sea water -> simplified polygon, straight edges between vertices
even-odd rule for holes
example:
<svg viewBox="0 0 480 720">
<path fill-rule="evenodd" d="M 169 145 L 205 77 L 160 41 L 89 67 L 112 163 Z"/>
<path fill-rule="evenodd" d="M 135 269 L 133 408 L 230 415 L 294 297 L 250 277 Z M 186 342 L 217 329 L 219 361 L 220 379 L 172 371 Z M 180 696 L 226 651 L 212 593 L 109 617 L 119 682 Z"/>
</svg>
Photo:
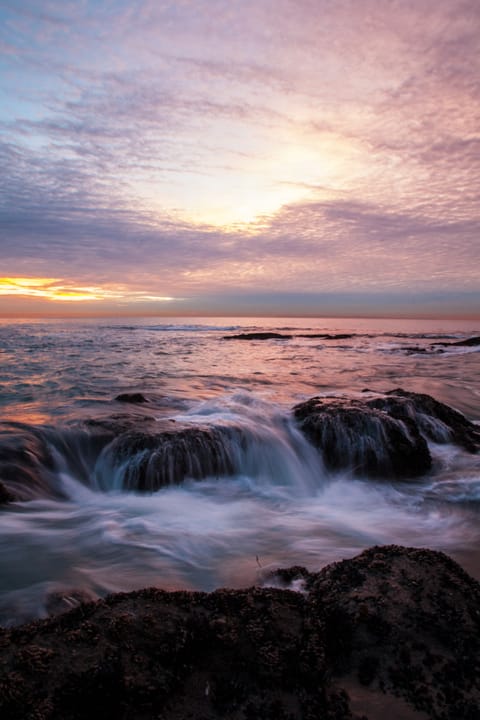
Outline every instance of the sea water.
<svg viewBox="0 0 480 720">
<path fill-rule="evenodd" d="M 3 321 L 0 325 L 0 458 L 20 462 L 12 447 L 23 438 L 41 436 L 49 445 L 54 462 L 47 474 L 56 493 L 38 494 L 30 500 L 0 507 L 0 623 L 12 624 L 48 614 L 54 596 L 65 602 L 153 585 L 161 588 L 211 590 L 220 586 L 239 587 L 268 582 L 269 570 L 298 563 L 314 570 L 376 544 L 395 543 L 443 550 L 462 563 L 469 572 L 480 578 L 479 520 L 480 494 L 480 457 L 451 444 L 430 445 L 434 468 L 422 478 L 400 482 L 356 476 L 348 469 L 336 473 L 325 470 L 321 456 L 300 431 L 291 412 L 295 404 L 314 396 L 361 397 L 363 390 L 382 392 L 397 388 L 429 394 L 463 412 L 471 421 L 480 421 L 480 347 L 445 345 L 480 334 L 480 326 L 473 322 L 455 321 L 198 318 L 124 318 L 87 320 Z M 159 423 L 167 421 L 242 430 L 243 440 L 233 444 L 233 473 L 196 480 L 188 477 L 181 483 L 145 494 L 122 489 L 122 466 L 114 467 L 92 450 L 89 423 L 116 420 L 140 428 L 145 417 Z M 226 339 L 233 335 L 269 331 L 285 336 L 277 339 Z M 142 393 L 147 403 L 123 403 L 115 398 L 124 393 Z"/>
</svg>

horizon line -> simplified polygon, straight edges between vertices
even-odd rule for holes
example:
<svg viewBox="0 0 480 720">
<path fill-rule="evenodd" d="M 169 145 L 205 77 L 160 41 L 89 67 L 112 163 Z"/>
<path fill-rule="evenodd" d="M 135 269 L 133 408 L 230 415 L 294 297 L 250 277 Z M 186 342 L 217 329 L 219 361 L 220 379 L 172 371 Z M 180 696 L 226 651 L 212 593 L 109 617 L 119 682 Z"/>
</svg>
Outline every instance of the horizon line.
<svg viewBox="0 0 480 720">
<path fill-rule="evenodd" d="M 254 313 L 250 312 L 244 313 L 214 313 L 210 312 L 202 313 L 193 312 L 173 313 L 160 313 L 156 312 L 138 313 L 80 313 L 76 314 L 46 313 L 33 313 L 0 313 L 0 320 L 44 319 L 49 320 L 59 319 L 63 320 L 92 319 L 138 318 L 261 318 L 320 319 L 344 319 L 399 320 L 457 320 L 480 321 L 480 313 L 476 312 L 472 313 L 387 313 L 383 314 L 365 313 L 277 313 Z"/>
</svg>

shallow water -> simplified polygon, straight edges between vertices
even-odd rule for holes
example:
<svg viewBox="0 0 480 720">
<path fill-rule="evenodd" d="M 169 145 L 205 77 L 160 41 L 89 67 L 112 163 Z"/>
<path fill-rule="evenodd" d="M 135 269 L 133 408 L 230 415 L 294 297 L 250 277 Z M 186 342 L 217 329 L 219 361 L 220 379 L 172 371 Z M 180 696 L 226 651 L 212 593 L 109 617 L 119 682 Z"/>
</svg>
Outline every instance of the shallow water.
<svg viewBox="0 0 480 720">
<path fill-rule="evenodd" d="M 480 348 L 437 345 L 480 334 L 474 323 L 352 320 L 221 319 L 188 320 L 129 319 L 64 322 L 0 323 L 0 404 L 6 437 L 38 433 L 47 440 L 56 460 L 48 476 L 64 497 L 42 497 L 0 509 L 0 621 L 8 624 L 46 614 L 51 593 L 81 590 L 91 597 L 151 585 L 209 590 L 225 585 L 238 587 L 264 581 L 270 568 L 300 563 L 313 570 L 375 544 L 397 543 L 445 550 L 480 577 L 478 515 L 480 496 L 480 458 L 451 445 L 430 445 L 435 465 L 428 475 L 408 484 L 352 477 L 349 472 L 328 473 L 320 456 L 297 429 L 290 412 L 295 403 L 315 395 L 359 396 L 365 388 L 382 393 L 396 387 L 428 393 L 460 410 L 474 421 L 480 420 Z M 184 482 L 148 495 L 122 491 L 122 466 L 114 467 L 91 450 L 86 420 L 117 415 L 143 416 L 243 430 L 249 440 L 234 447 L 234 474 Z M 292 335 L 288 340 L 225 340 L 223 336 L 263 330 Z M 117 394 L 141 391 L 149 403 L 134 405 L 116 402 Z M 299 337 L 299 334 L 353 334 L 343 339 Z M 11 429 L 7 421 L 25 423 Z"/>
</svg>

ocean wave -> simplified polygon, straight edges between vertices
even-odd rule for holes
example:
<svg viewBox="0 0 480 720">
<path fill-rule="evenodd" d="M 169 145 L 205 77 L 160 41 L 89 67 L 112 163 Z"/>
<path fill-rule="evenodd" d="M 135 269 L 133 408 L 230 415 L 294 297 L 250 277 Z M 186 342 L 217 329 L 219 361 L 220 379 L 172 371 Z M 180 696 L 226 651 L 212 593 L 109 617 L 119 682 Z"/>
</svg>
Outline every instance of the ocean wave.
<svg viewBox="0 0 480 720">
<path fill-rule="evenodd" d="M 153 325 L 143 324 L 141 325 L 109 325 L 103 326 L 105 329 L 123 331 L 141 331 L 164 332 L 207 332 L 214 331 L 225 332 L 238 330 L 242 326 L 234 325 L 217 325 L 195 324 L 167 324 Z"/>
</svg>

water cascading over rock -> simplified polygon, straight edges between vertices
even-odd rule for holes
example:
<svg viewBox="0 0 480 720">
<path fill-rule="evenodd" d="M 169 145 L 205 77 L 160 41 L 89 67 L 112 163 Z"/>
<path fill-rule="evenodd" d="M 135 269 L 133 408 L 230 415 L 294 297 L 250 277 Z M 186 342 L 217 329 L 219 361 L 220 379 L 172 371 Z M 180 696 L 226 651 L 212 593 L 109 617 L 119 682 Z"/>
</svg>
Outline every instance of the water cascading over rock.
<svg viewBox="0 0 480 720">
<path fill-rule="evenodd" d="M 454 443 L 471 453 L 480 449 L 480 429 L 459 412 L 427 395 L 396 389 L 383 394 L 366 393 L 362 400 L 339 397 L 312 398 L 294 407 L 295 428 L 286 416 L 274 426 L 259 417 L 253 423 L 201 424 L 132 413 L 84 421 L 62 428 L 36 427 L 15 423 L 3 423 L 0 435 L 0 504 L 43 497 L 61 499 L 66 497 L 61 477 L 63 473 L 85 485 L 101 491 L 155 492 L 165 486 L 181 483 L 185 480 L 243 474 L 268 477 L 269 482 L 280 484 L 286 481 L 283 470 L 297 482 L 303 477 L 324 477 L 323 467 L 335 471 L 347 470 L 362 477 L 402 479 L 414 478 L 429 472 L 432 464 L 428 443 Z M 308 450 L 297 441 L 298 429 L 320 453 L 317 472 L 314 455 L 307 459 Z"/>
<path fill-rule="evenodd" d="M 215 427 L 188 426 L 168 429 L 155 433 L 136 432 L 132 431 L 124 433 L 112 441 L 104 450 L 97 463 L 96 480 L 100 489 L 116 489 L 152 492 L 168 485 L 177 484 L 188 478 L 199 479 L 211 476 L 230 475 L 234 472 L 233 460 L 226 433 Z"/>
<path fill-rule="evenodd" d="M 415 422 L 426 438 L 438 443 L 452 442 L 471 452 L 477 451 L 480 447 L 480 429 L 460 412 L 426 394 L 416 393 L 397 388 L 388 392 L 383 396 L 367 401 L 368 406 L 382 410 L 388 413 L 391 417 L 402 420 L 408 419 Z"/>
<path fill-rule="evenodd" d="M 427 444 L 414 421 L 409 418 L 397 419 L 360 401 L 335 398 L 322 398 L 316 397 L 294 407 L 294 414 L 302 430 L 316 447 L 320 450 L 326 466 L 332 470 L 350 469 L 357 474 L 375 477 L 398 478 L 416 477 L 428 471 L 431 466 L 431 459 Z"/>
<path fill-rule="evenodd" d="M 20 423 L 4 423 L 0 431 L 0 504 L 17 500 L 26 501 L 41 497 L 62 498 L 64 495 L 54 472 L 55 465 L 51 450 L 45 437 L 36 429 Z"/>
<path fill-rule="evenodd" d="M 427 441 L 438 443 L 455 443 L 470 452 L 476 452 L 480 447 L 480 429 L 456 410 L 428 395 L 396 389 L 383 394 L 359 400 L 335 397 L 314 397 L 294 407 L 294 415 L 301 429 L 315 446 L 321 451 L 326 466 L 333 470 L 349 469 L 356 474 L 375 477 L 398 478 L 417 477 L 429 471 L 432 463 Z"/>
</svg>

